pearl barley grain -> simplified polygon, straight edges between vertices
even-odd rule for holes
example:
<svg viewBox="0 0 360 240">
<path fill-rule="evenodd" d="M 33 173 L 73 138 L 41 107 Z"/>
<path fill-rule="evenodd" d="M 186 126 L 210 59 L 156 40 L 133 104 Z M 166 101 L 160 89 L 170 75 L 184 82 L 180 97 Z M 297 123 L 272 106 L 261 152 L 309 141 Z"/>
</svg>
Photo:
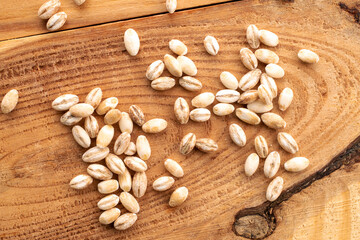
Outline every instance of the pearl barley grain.
<svg viewBox="0 0 360 240">
<path fill-rule="evenodd" d="M 314 52 L 306 49 L 302 49 L 298 52 L 298 56 L 300 60 L 306 63 L 317 63 L 319 60 L 319 56 Z"/>
<path fill-rule="evenodd" d="M 5 114 L 9 113 L 14 110 L 18 102 L 18 91 L 14 89 L 11 89 L 3 98 L 1 104 L 1 111 Z"/>
<path fill-rule="evenodd" d="M 276 78 L 280 78 L 284 77 L 285 74 L 285 70 L 284 72 L 283 68 L 276 64 L 268 64 L 265 68 L 266 73 L 271 77 Z"/>
<path fill-rule="evenodd" d="M 135 56 L 138 54 L 140 47 L 140 40 L 137 32 L 133 29 L 130 28 L 126 30 L 124 34 L 124 41 L 125 47 L 130 56 Z"/>
<path fill-rule="evenodd" d="M 217 54 L 219 50 L 219 45 L 216 39 L 212 36 L 209 36 L 209 35 L 205 37 L 204 42 L 204 46 L 206 50 L 209 54 L 214 56 L 217 55 Z"/>
</svg>

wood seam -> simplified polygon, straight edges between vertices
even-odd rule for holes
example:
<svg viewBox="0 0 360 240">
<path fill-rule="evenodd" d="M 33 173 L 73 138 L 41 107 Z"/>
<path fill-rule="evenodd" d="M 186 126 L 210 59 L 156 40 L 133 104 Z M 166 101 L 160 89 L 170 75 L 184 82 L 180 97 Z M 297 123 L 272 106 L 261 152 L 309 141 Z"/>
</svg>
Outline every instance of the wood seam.
<svg viewBox="0 0 360 240">
<path fill-rule="evenodd" d="M 159 13 L 151 14 L 135 17 L 118 20 L 111 21 L 99 23 L 97 24 L 92 24 L 84 26 L 80 26 L 75 28 L 71 28 L 62 30 L 61 29 L 57 31 L 51 32 L 47 32 L 25 36 L 12 38 L 4 39 L 0 40 L 0 43 L 6 41 L 28 38 L 32 37 L 39 36 L 61 32 L 70 31 L 84 28 L 91 27 L 100 26 L 108 24 L 122 22 L 139 19 L 162 15 L 169 14 L 168 12 L 161 12 Z M 198 9 L 203 8 L 205 8 L 218 5 L 227 4 L 235 2 L 244 1 L 242 0 L 229 0 L 229 1 L 204 5 L 187 8 L 176 10 L 176 12 L 180 12 Z"/>
</svg>

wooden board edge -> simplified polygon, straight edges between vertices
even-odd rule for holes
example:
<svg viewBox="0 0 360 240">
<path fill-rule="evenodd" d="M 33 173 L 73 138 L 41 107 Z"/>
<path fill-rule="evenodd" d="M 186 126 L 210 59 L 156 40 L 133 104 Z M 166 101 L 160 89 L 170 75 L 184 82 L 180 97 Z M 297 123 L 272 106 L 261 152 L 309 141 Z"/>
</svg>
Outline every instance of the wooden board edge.
<svg viewBox="0 0 360 240">
<path fill-rule="evenodd" d="M 92 22 L 90 21 L 86 24 L 79 24 L 76 26 L 67 26 L 67 22 L 63 27 L 56 31 L 48 31 L 45 27 L 37 30 L 31 33 L 21 34 L 12 34 L 11 33 L 9 37 L 5 37 L 0 30 L 0 42 L 5 41 L 30 37 L 46 34 L 51 34 L 53 33 L 79 29 L 81 28 L 90 27 L 107 24 L 144 18 L 160 15 L 169 14 L 165 9 L 161 10 L 158 10 L 153 13 L 149 12 L 144 13 L 137 15 L 133 15 L 125 17 L 118 17 L 118 19 L 110 19 L 104 20 L 97 22 Z M 195 9 L 204 8 L 218 5 L 231 3 L 240 1 L 244 0 L 214 0 L 212 1 L 207 1 L 192 3 L 178 3 L 178 8 L 176 9 L 176 13 Z M 42 26 L 46 26 L 46 20 L 44 25 L 43 23 Z M 80 8 L 76 4 L 75 7 Z M 165 0 L 164 1 L 164 7 L 165 5 Z M 283 1 L 288 1 L 286 0 L 280 0 Z M 39 7 L 42 5 L 40 3 Z"/>
</svg>

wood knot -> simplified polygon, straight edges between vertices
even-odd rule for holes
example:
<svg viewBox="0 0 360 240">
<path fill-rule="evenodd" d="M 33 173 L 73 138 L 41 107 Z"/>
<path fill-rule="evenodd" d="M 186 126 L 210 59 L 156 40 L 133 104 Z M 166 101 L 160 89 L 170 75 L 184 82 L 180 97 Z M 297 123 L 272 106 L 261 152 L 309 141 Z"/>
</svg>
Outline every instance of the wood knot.
<svg viewBox="0 0 360 240">
<path fill-rule="evenodd" d="M 239 218 L 234 224 L 234 230 L 237 235 L 247 238 L 252 239 L 261 239 L 267 236 L 270 229 L 270 227 L 267 220 L 263 216 L 257 215 L 249 215 Z"/>
<path fill-rule="evenodd" d="M 268 202 L 263 203 L 263 204 L 256 207 L 244 209 L 241 210 L 236 214 L 234 223 L 233 224 L 233 230 L 236 235 L 246 238 L 253 239 L 263 239 L 268 236 L 272 234 L 276 227 L 276 219 L 273 213 L 273 208 L 267 204 Z"/>
</svg>

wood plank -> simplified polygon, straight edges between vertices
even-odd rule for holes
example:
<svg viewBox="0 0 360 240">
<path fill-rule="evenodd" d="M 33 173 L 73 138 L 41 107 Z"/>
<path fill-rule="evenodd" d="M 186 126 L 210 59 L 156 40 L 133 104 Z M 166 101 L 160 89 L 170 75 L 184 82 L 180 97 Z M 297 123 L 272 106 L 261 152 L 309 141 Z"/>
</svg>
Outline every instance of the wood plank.
<svg viewBox="0 0 360 240">
<path fill-rule="evenodd" d="M 284 161 L 292 156 L 280 150 L 276 142 L 276 132 L 261 125 L 256 127 L 243 124 L 234 116 L 224 117 L 212 117 L 210 121 L 202 124 L 191 122 L 183 127 L 177 124 L 172 113 L 173 103 L 177 97 L 181 96 L 190 101 L 194 94 L 177 87 L 167 92 L 157 92 L 151 89 L 143 74 L 148 64 L 169 52 L 168 41 L 173 38 L 181 39 L 189 46 L 188 56 L 194 60 L 199 70 L 198 77 L 204 84 L 204 91 L 215 92 L 223 88 L 218 78 L 222 70 L 229 70 L 239 77 L 247 71 L 240 63 L 238 52 L 245 45 L 245 29 L 248 24 L 255 23 L 261 28 L 277 32 L 282 43 L 274 49 L 280 56 L 280 64 L 287 71 L 284 79 L 277 81 L 279 89 L 290 86 L 295 92 L 294 104 L 284 113 L 280 113 L 287 121 L 287 131 L 296 138 L 300 146 L 300 151 L 296 156 L 307 156 L 311 161 L 310 167 L 304 172 L 296 174 L 286 173 L 282 168 L 278 174 L 284 178 L 286 189 L 319 171 L 360 134 L 360 112 L 358 107 L 360 102 L 359 38 L 360 30 L 349 14 L 339 10 L 335 1 L 314 1 L 299 0 L 292 3 L 284 3 L 275 0 L 263 2 L 245 1 L 206 8 L 181 12 L 173 16 L 164 15 L 8 41 L 0 42 L 0 96 L 13 87 L 20 91 L 20 100 L 16 110 L 8 115 L 0 115 L 0 173 L 1 212 L 0 239 L 57 239 L 61 238 L 94 239 L 116 238 L 127 239 L 234 239 L 235 235 L 232 229 L 235 214 L 241 209 L 262 205 L 265 201 L 264 192 L 269 182 L 259 170 L 251 179 L 244 176 L 243 164 L 247 155 L 254 151 L 253 138 L 260 133 L 269 141 L 271 150 L 279 150 Z M 125 112 L 132 103 L 141 106 L 148 118 L 163 117 L 170 123 L 164 134 L 148 135 L 153 151 L 148 172 L 149 187 L 145 196 L 139 200 L 141 209 L 137 223 L 128 231 L 119 232 L 110 227 L 104 227 L 97 221 L 101 211 L 97 209 L 96 203 L 102 196 L 96 190 L 96 184 L 83 191 L 69 190 L 68 183 L 73 176 L 86 171 L 87 164 L 81 162 L 82 149 L 76 145 L 72 138 L 70 129 L 59 123 L 60 114 L 50 108 L 51 101 L 60 94 L 68 92 L 77 93 L 82 100 L 95 85 L 103 89 L 105 97 L 116 96 L 120 99 L 119 109 Z M 167 174 L 163 166 L 164 159 L 170 157 L 180 162 L 187 174 L 181 179 L 177 180 L 174 187 L 187 186 L 190 192 L 189 198 L 181 207 L 170 209 L 167 204 L 171 191 L 163 193 L 154 192 L 149 186 L 157 177 Z M 201 137 L 211 137 L 219 143 L 219 152 L 205 155 L 197 151 L 186 157 L 178 154 L 178 144 L 182 136 L 191 131 Z M 130 57 L 124 49 L 122 35 L 129 26 L 137 29 L 143 45 L 138 56 Z M 240 149 L 232 144 L 227 132 L 227 126 L 235 121 L 245 129 L 249 144 Z M 297 60 L 296 53 L 299 48 L 308 48 L 318 52 L 322 60 L 316 65 L 306 65 Z M 221 50 L 218 56 L 210 57 L 203 48 L 202 41 L 206 34 L 214 35 L 219 41 Z M 274 230 L 272 239 L 282 239 L 284 232 Z M 142 133 L 140 129 L 136 127 L 133 138 Z M 351 224 L 359 225 L 355 215 Z M 312 205 L 312 198 L 307 198 L 308 203 Z M 276 105 L 274 112 L 279 112 Z"/>
<path fill-rule="evenodd" d="M 102 1 L 104 0 L 87 0 L 83 5 L 78 6 L 71 0 L 63 1 L 60 11 L 65 11 L 68 15 L 68 20 L 62 29 L 69 29 L 121 20 L 155 14 L 163 13 L 167 13 L 165 5 L 165 0 L 148 0 L 144 1 L 122 0 Z M 38 10 L 45 0 L 30 0 L 26 1 L 16 0 L 2 0 L 0 3 L 0 40 L 22 37 L 32 35 L 49 32 L 46 28 L 46 20 L 40 19 L 37 15 Z M 178 0 L 178 10 L 191 8 L 200 6 L 229 1 L 230 0 L 194 0 L 190 1 L 182 0 Z"/>
</svg>

